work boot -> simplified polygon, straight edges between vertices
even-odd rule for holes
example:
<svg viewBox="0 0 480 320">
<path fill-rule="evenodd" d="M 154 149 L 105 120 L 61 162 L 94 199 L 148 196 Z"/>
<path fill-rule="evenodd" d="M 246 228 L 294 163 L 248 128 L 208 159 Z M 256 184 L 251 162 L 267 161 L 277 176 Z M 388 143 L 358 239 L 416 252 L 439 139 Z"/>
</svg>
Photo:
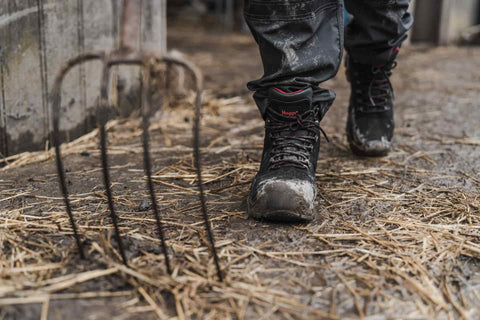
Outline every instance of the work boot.
<svg viewBox="0 0 480 320">
<path fill-rule="evenodd" d="M 320 144 L 320 133 L 324 131 L 320 128 L 319 107 L 312 106 L 312 88 L 289 93 L 276 88 L 271 88 L 269 94 L 269 103 L 265 115 L 265 134 L 264 147 L 260 169 L 253 181 L 248 201 L 248 212 L 251 217 L 282 222 L 305 222 L 313 220 L 314 201 L 316 196 L 316 189 L 315 174 Z"/>
<path fill-rule="evenodd" d="M 395 59 L 398 53 L 398 49 L 395 49 L 388 63 L 381 65 L 373 65 L 357 63 L 350 55 L 347 59 L 347 78 L 350 82 L 351 86 L 351 93 L 347 124 L 347 137 L 352 151 L 356 154 L 362 156 L 386 156 L 391 149 L 394 127 L 394 115 L 393 104 L 394 94 L 390 79 L 392 73 L 392 69 L 396 67 Z"/>
</svg>

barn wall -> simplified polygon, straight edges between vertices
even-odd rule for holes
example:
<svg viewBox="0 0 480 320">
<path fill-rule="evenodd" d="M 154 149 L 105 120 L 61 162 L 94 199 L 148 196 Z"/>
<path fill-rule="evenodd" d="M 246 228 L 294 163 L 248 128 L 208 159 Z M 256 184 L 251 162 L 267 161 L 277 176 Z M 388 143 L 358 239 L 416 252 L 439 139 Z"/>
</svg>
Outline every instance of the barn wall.
<svg viewBox="0 0 480 320">
<path fill-rule="evenodd" d="M 440 45 L 445 45 L 454 44 L 459 41 L 462 31 L 469 27 L 479 23 L 480 15 L 480 0 L 415 0 L 415 23 L 412 32 L 411 38 L 413 42 L 428 42 Z"/>
<path fill-rule="evenodd" d="M 440 36 L 440 44 L 448 44 L 457 42 L 460 38 L 461 33 L 467 28 L 478 23 L 477 19 L 480 12 L 480 0 L 444 0 L 445 2 L 443 10 L 448 13 L 444 19 L 443 23 L 445 27 L 443 29 Z"/>
<path fill-rule="evenodd" d="M 0 6 L 0 154 L 5 156 L 24 151 L 38 150 L 44 148 L 51 128 L 49 95 L 55 77 L 63 63 L 70 58 L 84 52 L 111 48 L 118 43 L 119 23 L 122 0 L 1 0 Z M 62 107 L 63 113 L 61 127 L 65 139 L 72 139 L 89 131 L 93 125 L 91 119 L 99 90 L 99 63 L 90 63 L 71 71 L 65 80 L 62 99 Z M 142 48 L 164 52 L 166 48 L 166 0 L 144 0 Z M 138 78 L 138 72 L 131 70 L 127 72 L 116 72 L 131 82 Z"/>
</svg>

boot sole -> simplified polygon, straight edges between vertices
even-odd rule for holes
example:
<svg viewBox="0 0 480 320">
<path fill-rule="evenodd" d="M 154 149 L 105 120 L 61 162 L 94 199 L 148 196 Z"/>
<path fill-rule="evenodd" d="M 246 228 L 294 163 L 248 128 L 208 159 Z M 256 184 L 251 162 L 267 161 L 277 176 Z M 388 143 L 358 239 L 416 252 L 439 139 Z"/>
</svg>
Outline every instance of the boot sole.
<svg viewBox="0 0 480 320">
<path fill-rule="evenodd" d="M 264 220 L 273 222 L 288 223 L 306 223 L 310 222 L 314 220 L 313 214 L 300 214 L 297 212 L 289 210 L 283 210 L 279 209 L 273 210 L 256 210 L 249 198 L 248 203 L 248 215 L 253 218 L 259 220 Z"/>
</svg>

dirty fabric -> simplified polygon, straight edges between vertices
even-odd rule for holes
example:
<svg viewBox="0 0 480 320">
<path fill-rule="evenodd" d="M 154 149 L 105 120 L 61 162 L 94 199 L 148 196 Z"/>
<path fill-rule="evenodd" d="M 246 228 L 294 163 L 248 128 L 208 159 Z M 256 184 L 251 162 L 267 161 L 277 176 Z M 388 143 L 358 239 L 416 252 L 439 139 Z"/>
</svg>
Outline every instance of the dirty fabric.
<svg viewBox="0 0 480 320">
<path fill-rule="evenodd" d="M 341 63 L 344 43 L 343 0 L 277 0 L 273 1 L 245 0 L 245 19 L 259 47 L 264 67 L 264 75 L 259 79 L 248 83 L 248 89 L 255 91 L 254 96 L 261 113 L 264 114 L 268 103 L 268 88 L 275 86 L 287 91 L 294 91 L 310 87 L 314 88 L 313 105 L 320 106 L 322 118 L 335 98 L 335 92 L 320 88 L 319 84 L 335 76 Z M 393 50 L 401 45 L 413 23 L 413 18 L 407 11 L 410 0 L 345 0 L 346 8 L 354 17 L 345 30 L 345 46 L 349 54 L 362 63 L 382 64 L 386 62 Z"/>
</svg>

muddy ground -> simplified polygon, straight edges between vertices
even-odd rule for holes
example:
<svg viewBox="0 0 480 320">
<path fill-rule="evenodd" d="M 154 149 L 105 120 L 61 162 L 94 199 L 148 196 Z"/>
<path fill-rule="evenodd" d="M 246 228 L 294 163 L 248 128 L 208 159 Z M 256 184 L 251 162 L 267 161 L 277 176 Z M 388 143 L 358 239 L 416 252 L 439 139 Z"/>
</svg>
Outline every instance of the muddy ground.
<svg viewBox="0 0 480 320">
<path fill-rule="evenodd" d="M 0 319 L 131 319 L 175 318 L 190 319 L 480 319 L 480 72 L 480 48 L 434 48 L 414 46 L 402 50 L 393 78 L 396 95 L 396 133 L 393 152 L 388 157 L 372 159 L 356 157 L 349 151 L 345 134 L 346 113 L 349 93 L 343 67 L 336 78 L 325 85 L 336 90 L 338 98 L 321 124 L 332 142 L 322 144 L 317 174 L 319 195 L 315 222 L 296 226 L 266 223 L 249 219 L 245 212 L 249 185 L 259 165 L 264 126 L 244 83 L 263 74 L 257 49 L 249 35 L 225 34 L 194 28 L 172 26 L 168 45 L 183 52 L 201 67 L 205 75 L 207 92 L 204 100 L 203 157 L 208 203 L 221 263 L 227 281 L 218 283 L 211 258 L 205 245 L 191 153 L 192 110 L 186 101 L 173 103 L 153 125 L 152 144 L 157 194 L 167 228 L 168 245 L 174 271 L 173 277 L 167 276 L 152 214 L 139 205 L 148 198 L 143 177 L 138 119 L 128 119 L 112 123 L 110 129 L 113 190 L 130 267 L 121 266 L 102 187 L 97 135 L 92 135 L 65 147 L 67 175 L 76 218 L 88 253 L 88 260 L 79 259 L 57 183 L 53 158 L 35 163 L 37 155 L 25 156 L 28 165 L 10 165 L 0 173 Z"/>
</svg>

